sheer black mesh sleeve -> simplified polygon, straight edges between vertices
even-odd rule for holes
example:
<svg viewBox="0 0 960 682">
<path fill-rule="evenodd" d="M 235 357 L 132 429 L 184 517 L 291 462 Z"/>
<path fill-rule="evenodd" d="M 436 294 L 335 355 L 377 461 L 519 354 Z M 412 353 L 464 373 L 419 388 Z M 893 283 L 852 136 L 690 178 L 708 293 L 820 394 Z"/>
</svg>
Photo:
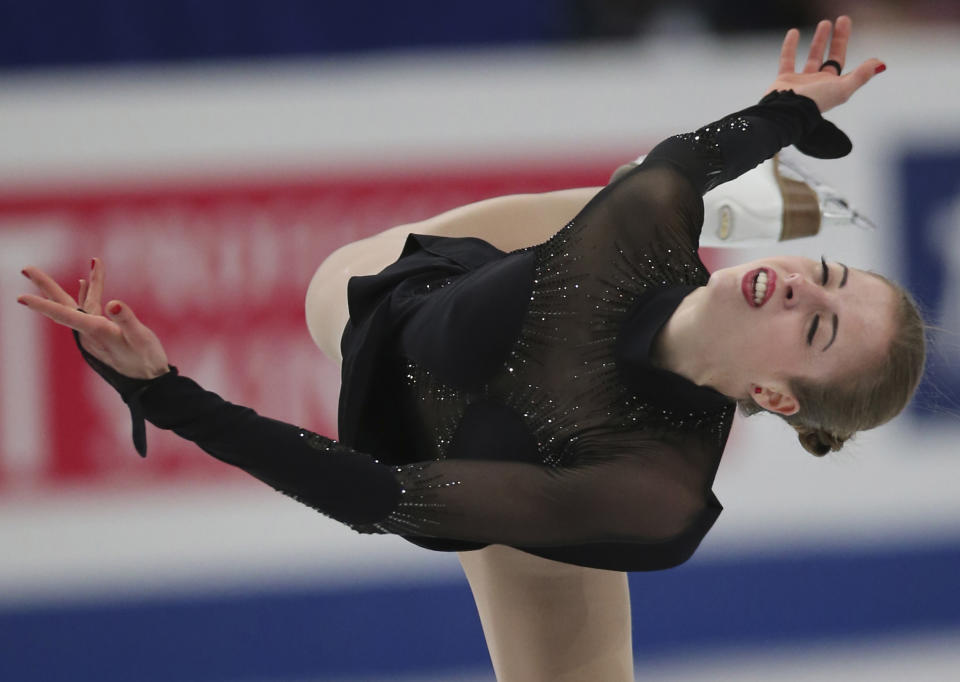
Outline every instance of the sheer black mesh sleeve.
<svg viewBox="0 0 960 682">
<path fill-rule="evenodd" d="M 141 397 L 144 417 L 157 427 L 172 430 L 222 461 L 238 467 L 301 502 L 362 532 L 375 532 L 538 547 L 549 547 L 592 542 L 659 541 L 679 534 L 703 512 L 702 494 L 658 472 L 635 453 L 581 466 L 558 469 L 529 463 L 494 461 L 432 461 L 398 467 L 383 465 L 330 439 L 292 425 L 258 415 L 254 410 L 227 402 L 185 377 L 171 373 L 153 381 Z M 650 443 L 647 448 L 662 450 L 665 445 Z"/>
<path fill-rule="evenodd" d="M 676 165 L 700 195 L 720 184 L 736 178 L 774 155 L 781 149 L 792 144 L 809 145 L 815 144 L 826 154 L 828 149 L 839 157 L 849 152 L 850 144 L 846 136 L 834 127 L 832 136 L 824 132 L 826 124 L 813 100 L 790 91 L 775 91 L 763 98 L 759 103 L 704 126 L 693 132 L 673 136 L 660 143 L 647 155 L 646 162 L 663 160 Z"/>
<path fill-rule="evenodd" d="M 383 518 L 395 508 L 401 495 L 400 485 L 392 472 L 368 455 L 357 452 L 332 440 L 296 426 L 261 416 L 252 409 L 225 401 L 215 393 L 205 390 L 189 378 L 170 373 L 152 381 L 140 398 L 143 416 L 157 427 L 173 431 L 223 462 L 236 466 L 291 497 L 335 519 L 351 525 L 373 522 Z"/>
<path fill-rule="evenodd" d="M 690 132 L 669 137 L 654 147 L 640 166 L 605 188 L 584 208 L 560 237 L 567 242 L 583 238 L 587 243 L 582 255 L 596 261 L 595 267 L 609 269 L 609 248 L 622 253 L 636 265 L 639 253 L 655 242 L 678 248 L 697 248 L 703 220 L 702 194 L 720 184 L 732 180 L 755 167 L 784 147 L 805 139 L 824 122 L 814 101 L 789 91 L 772 92 L 759 103 Z"/>
</svg>

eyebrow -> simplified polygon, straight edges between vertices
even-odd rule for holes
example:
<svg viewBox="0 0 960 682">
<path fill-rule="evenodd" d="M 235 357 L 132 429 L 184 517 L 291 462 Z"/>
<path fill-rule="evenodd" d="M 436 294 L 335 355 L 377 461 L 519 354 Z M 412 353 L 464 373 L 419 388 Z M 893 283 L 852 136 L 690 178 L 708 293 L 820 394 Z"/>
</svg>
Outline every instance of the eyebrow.
<svg viewBox="0 0 960 682">
<path fill-rule="evenodd" d="M 838 316 L 833 313 L 832 320 L 832 334 L 830 340 L 822 350 L 825 351 L 832 345 L 836 338 L 838 327 Z M 843 274 L 840 282 L 837 288 L 843 288 L 847 282 L 849 271 L 848 267 L 844 263 L 839 263 L 843 269 Z"/>
<path fill-rule="evenodd" d="M 835 314 L 833 314 L 832 319 L 832 334 L 830 339 L 826 346 L 821 350 L 826 351 L 830 347 L 835 340 L 837 335 L 838 325 L 838 316 Z"/>
</svg>

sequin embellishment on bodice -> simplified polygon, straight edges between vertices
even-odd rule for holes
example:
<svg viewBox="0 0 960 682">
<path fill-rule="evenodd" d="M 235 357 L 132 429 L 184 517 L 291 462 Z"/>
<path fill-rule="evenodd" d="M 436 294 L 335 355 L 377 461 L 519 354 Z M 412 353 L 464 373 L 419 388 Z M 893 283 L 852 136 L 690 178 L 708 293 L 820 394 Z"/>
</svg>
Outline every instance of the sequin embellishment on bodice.
<svg viewBox="0 0 960 682">
<path fill-rule="evenodd" d="M 665 231 L 650 239 L 643 255 L 631 258 L 617 242 L 609 251 L 606 266 L 596 274 L 584 269 L 581 256 L 588 229 L 577 230 L 572 222 L 547 242 L 535 248 L 536 260 L 529 306 L 520 333 L 500 371 L 478 391 L 462 391 L 438 381 L 430 371 L 409 360 L 405 377 L 431 433 L 435 459 L 444 459 L 456 435 L 458 425 L 468 405 L 479 399 L 499 401 L 520 415 L 535 440 L 540 464 L 562 466 L 576 462 L 581 449 L 576 446 L 584 432 L 651 430 L 710 430 L 721 446 L 729 411 L 678 412 L 663 408 L 630 391 L 620 379 L 614 353 L 620 328 L 635 299 L 649 289 L 673 285 L 704 285 L 709 276 L 695 252 Z"/>
</svg>

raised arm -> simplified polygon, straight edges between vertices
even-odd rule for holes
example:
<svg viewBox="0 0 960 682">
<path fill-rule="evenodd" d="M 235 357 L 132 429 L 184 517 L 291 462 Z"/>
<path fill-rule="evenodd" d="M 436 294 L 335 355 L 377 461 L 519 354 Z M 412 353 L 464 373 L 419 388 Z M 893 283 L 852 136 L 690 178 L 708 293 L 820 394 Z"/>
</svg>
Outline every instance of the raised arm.
<svg viewBox="0 0 960 682">
<path fill-rule="evenodd" d="M 886 67 L 878 58 L 868 59 L 851 72 L 841 76 L 833 64 L 843 65 L 852 28 L 850 17 L 840 16 L 831 40 L 831 21 L 821 21 L 812 40 L 809 55 L 800 73 L 796 73 L 796 53 L 800 34 L 795 28 L 787 31 L 780 54 L 778 74 L 759 103 L 706 125 L 693 132 L 674 136 L 658 144 L 647 156 L 645 162 L 666 161 L 676 165 L 701 195 L 720 184 L 735 178 L 772 156 L 783 147 L 793 144 L 802 152 L 819 158 L 836 158 L 850 153 L 850 140 L 832 124 L 822 118 L 821 114 L 847 101 L 851 95 Z M 828 64 L 824 66 L 823 56 L 829 42 L 830 47 Z"/>
</svg>

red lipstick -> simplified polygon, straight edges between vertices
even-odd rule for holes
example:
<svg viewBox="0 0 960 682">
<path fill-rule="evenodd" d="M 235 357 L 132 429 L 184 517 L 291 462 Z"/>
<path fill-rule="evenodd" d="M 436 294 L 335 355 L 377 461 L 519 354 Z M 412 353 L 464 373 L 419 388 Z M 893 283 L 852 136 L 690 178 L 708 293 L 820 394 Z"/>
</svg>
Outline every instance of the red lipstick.
<svg viewBox="0 0 960 682">
<path fill-rule="evenodd" d="M 762 267 L 747 272 L 742 279 L 741 284 L 741 289 L 744 296 L 750 306 L 757 308 L 762 307 L 771 297 L 775 289 L 777 276 L 775 271 L 770 268 Z M 760 302 L 756 303 L 754 293 L 756 280 L 761 272 L 766 274 L 767 280 L 766 289 Z"/>
</svg>

